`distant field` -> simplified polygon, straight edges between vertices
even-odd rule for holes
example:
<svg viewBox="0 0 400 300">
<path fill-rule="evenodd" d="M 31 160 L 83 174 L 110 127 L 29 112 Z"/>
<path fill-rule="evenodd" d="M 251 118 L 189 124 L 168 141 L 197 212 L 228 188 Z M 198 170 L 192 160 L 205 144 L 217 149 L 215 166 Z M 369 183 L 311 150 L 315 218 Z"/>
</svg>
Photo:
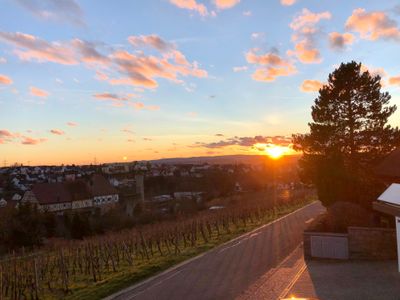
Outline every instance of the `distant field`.
<svg viewBox="0 0 400 300">
<path fill-rule="evenodd" d="M 205 211 L 190 217 L 183 217 L 173 221 L 165 221 L 124 231 L 91 238 L 83 241 L 71 242 L 50 252 L 34 255 L 19 257 L 0 262 L 0 288 L 3 299 L 17 299 L 21 298 L 44 299 L 100 299 L 168 268 L 176 264 L 199 254 L 266 223 L 295 210 L 312 201 L 314 196 L 308 191 L 297 191 L 275 200 L 276 207 L 272 208 L 273 202 L 270 196 L 262 193 L 248 193 L 234 199 L 230 199 L 231 205 L 223 209 L 215 211 Z"/>
</svg>

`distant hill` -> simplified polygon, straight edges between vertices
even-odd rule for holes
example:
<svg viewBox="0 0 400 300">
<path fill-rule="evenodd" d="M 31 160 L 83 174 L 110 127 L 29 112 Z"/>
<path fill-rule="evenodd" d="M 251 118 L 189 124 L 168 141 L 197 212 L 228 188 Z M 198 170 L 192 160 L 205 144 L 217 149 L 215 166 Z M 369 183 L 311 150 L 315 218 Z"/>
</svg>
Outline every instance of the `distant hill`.
<svg viewBox="0 0 400 300">
<path fill-rule="evenodd" d="M 206 163 L 211 164 L 251 164 L 255 165 L 264 163 L 272 159 L 264 155 L 225 155 L 223 156 L 202 156 L 198 157 L 176 158 L 167 158 L 163 159 L 151 160 L 152 163 L 161 164 L 202 164 Z M 281 158 L 280 160 L 287 162 L 291 161 L 296 162 L 300 157 L 300 155 L 289 155 Z"/>
</svg>

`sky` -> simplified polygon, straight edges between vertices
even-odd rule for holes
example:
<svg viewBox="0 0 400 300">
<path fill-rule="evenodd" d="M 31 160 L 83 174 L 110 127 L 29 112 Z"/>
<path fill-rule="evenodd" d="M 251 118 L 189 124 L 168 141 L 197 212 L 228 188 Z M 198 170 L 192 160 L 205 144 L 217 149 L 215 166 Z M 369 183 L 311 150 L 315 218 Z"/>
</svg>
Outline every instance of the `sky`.
<svg viewBox="0 0 400 300">
<path fill-rule="evenodd" d="M 155 159 L 160 158 L 236 154 L 260 154 L 277 145 L 290 149 L 290 135 L 307 132 L 312 104 L 327 76 L 342 62 L 354 60 L 363 64 L 363 68 L 382 77 L 383 89 L 392 95 L 392 104 L 400 104 L 400 65 L 399 61 L 400 39 L 400 6 L 398 1 L 290 0 L 153 0 L 146 1 L 63 0 L 0 0 L 0 164 L 82 164 Z M 400 111 L 391 116 L 390 124 L 399 126 Z"/>
</svg>

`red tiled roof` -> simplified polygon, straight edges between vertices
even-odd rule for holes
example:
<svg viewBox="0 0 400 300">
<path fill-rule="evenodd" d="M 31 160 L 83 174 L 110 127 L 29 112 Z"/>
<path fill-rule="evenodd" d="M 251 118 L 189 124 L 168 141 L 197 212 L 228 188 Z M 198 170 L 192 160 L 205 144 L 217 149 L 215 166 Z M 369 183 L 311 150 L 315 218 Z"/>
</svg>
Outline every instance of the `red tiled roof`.
<svg viewBox="0 0 400 300">
<path fill-rule="evenodd" d="M 101 175 L 97 174 L 94 174 L 90 180 L 89 179 L 88 186 L 90 191 L 93 196 L 101 196 L 117 194 L 118 192 L 110 183 L 106 178 Z"/>
<path fill-rule="evenodd" d="M 71 202 L 71 195 L 62 183 L 43 183 L 39 184 L 34 184 L 32 191 L 35 195 L 36 198 L 40 204 L 45 204 L 60 203 Z"/>
<path fill-rule="evenodd" d="M 34 185 L 32 191 L 40 204 L 50 204 L 71 202 L 74 201 L 88 199 L 94 196 L 101 196 L 117 194 L 117 190 L 110 184 L 108 180 L 101 175 L 94 174 L 88 182 L 82 180 L 78 180 L 70 182 L 58 183 L 42 183 Z"/>
</svg>

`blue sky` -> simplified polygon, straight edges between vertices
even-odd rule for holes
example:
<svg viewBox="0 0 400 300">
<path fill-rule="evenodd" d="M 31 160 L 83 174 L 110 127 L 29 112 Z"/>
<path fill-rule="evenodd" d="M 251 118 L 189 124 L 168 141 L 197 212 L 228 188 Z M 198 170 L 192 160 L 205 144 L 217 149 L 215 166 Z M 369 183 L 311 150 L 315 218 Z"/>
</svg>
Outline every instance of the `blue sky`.
<svg viewBox="0 0 400 300">
<path fill-rule="evenodd" d="M 312 104 L 319 86 L 325 82 L 329 73 L 342 62 L 353 60 L 360 61 L 371 73 L 383 75 L 384 88 L 393 96 L 392 103 L 399 104 L 400 67 L 397 62 L 400 42 L 400 10 L 397 1 L 259 0 L 183 0 L 119 1 L 39 0 L 0 0 L 1 7 L 0 16 L 0 157 L 11 163 L 15 162 L 36 164 L 77 163 L 101 162 L 160 158 L 164 157 L 253 153 L 276 144 L 289 148 L 289 136 L 293 133 L 306 132 Z M 391 124 L 398 125 L 398 111 L 391 119 Z"/>
</svg>

